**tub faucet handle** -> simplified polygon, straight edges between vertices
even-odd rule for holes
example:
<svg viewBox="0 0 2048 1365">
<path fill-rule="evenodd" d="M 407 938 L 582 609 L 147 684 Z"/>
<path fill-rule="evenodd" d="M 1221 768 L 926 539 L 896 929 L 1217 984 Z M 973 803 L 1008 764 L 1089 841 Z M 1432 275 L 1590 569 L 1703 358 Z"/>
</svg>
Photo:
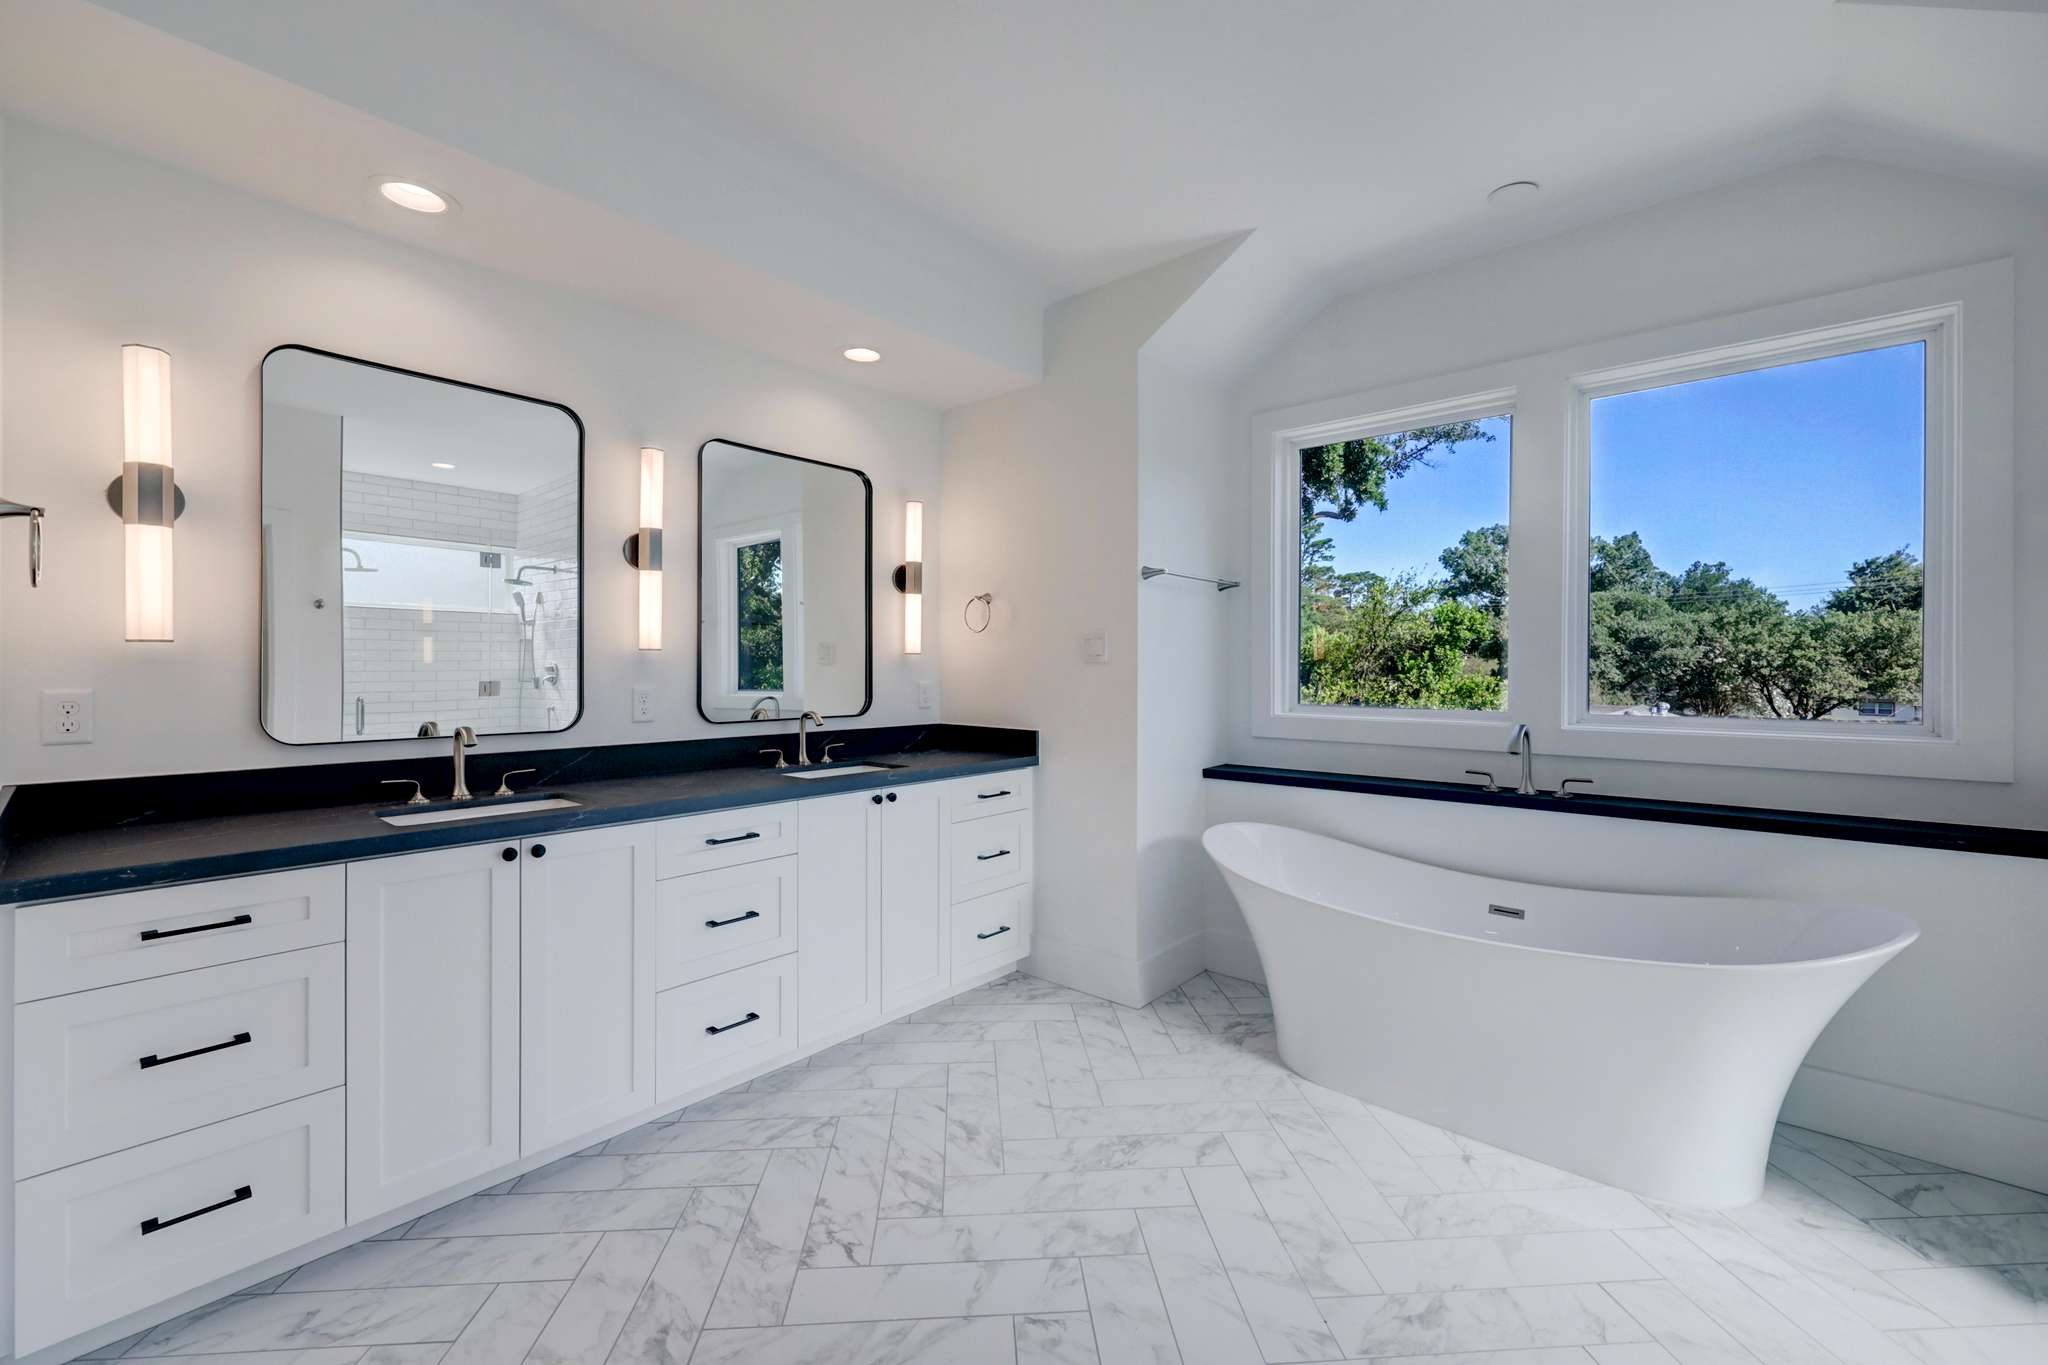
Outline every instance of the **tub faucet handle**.
<svg viewBox="0 0 2048 1365">
<path fill-rule="evenodd" d="M 1493 776 L 1489 771 L 1469 769 L 1465 771 L 1466 775 L 1478 776 L 1485 779 L 1482 790 L 1490 793 L 1494 793 L 1500 790 Z"/>
</svg>

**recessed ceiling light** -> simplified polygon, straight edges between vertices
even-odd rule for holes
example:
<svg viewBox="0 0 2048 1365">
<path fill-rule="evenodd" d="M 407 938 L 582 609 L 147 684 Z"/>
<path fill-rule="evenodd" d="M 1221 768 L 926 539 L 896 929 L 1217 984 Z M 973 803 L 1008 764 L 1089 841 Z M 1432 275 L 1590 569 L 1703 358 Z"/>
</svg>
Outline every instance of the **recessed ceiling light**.
<svg viewBox="0 0 2048 1365">
<path fill-rule="evenodd" d="M 857 363 L 871 363 L 878 362 L 882 357 L 880 352 L 871 348 L 860 346 L 848 348 L 842 352 L 845 359 Z"/>
<path fill-rule="evenodd" d="M 452 470 L 456 467 L 453 463 L 438 462 L 431 462 L 431 467 L 438 470 Z"/>
<path fill-rule="evenodd" d="M 453 207 L 453 201 L 448 197 L 424 185 L 397 179 L 384 179 L 377 183 L 378 192 L 388 201 L 402 208 L 425 214 L 441 214 Z"/>
<path fill-rule="evenodd" d="M 1500 206 L 1519 205 L 1533 199 L 1540 191 L 1540 183 L 1525 179 L 1507 182 L 1494 188 L 1486 196 L 1488 202 Z"/>
</svg>

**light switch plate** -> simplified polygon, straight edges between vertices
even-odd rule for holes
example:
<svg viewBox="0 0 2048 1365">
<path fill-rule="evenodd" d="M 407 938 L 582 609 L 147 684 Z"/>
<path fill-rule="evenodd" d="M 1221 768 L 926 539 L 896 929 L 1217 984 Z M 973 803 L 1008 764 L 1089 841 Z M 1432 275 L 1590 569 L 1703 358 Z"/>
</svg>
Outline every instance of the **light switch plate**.
<svg viewBox="0 0 2048 1365">
<path fill-rule="evenodd" d="M 632 711 L 631 718 L 634 723 L 652 722 L 654 718 L 653 693 L 649 688 L 635 688 L 632 692 Z"/>
<path fill-rule="evenodd" d="M 76 690 L 46 690 L 41 693 L 40 720 L 41 743 L 45 745 L 89 744 L 93 741 L 94 721 L 94 692 L 89 689 Z"/>
<path fill-rule="evenodd" d="M 1104 664 L 1108 662 L 1109 652 L 1106 632 L 1092 632 L 1082 636 L 1082 654 L 1084 661 L 1093 664 Z"/>
</svg>

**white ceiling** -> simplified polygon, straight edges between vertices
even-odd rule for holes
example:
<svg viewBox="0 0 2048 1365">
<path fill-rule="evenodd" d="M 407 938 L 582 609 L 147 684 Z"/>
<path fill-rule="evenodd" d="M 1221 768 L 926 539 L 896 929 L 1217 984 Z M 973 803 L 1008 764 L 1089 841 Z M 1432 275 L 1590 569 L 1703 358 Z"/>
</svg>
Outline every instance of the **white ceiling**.
<svg viewBox="0 0 2048 1365">
<path fill-rule="evenodd" d="M 1079 291 L 1247 228 L 1272 237 L 1305 275 L 1379 274 L 1513 236 L 1515 212 L 1490 209 L 1483 197 L 1496 184 L 1526 176 L 1544 183 L 1537 226 L 1575 216 L 1580 204 L 1632 207 L 1826 150 L 1916 159 L 1942 170 L 2048 183 L 2048 19 L 2037 14 L 1787 0 L 1042 0 L 1026 4 L 955 4 L 921 0 L 709 0 L 555 0 L 560 8 L 758 124 L 823 153 L 1036 265 L 1062 294 Z"/>
<path fill-rule="evenodd" d="M 343 466 L 351 472 L 520 495 L 578 473 L 581 432 L 578 422 L 557 406 L 291 348 L 272 352 L 261 367 L 264 407 L 279 405 L 343 418 Z M 436 462 L 454 466 L 448 470 L 435 469 Z"/>
<path fill-rule="evenodd" d="M 2048 189 L 2048 5 L 2035 0 L 1059 0 L 966 4 L 937 0 L 371 0 L 313 6 L 250 0 L 0 0 L 0 108 L 116 142 L 233 185 L 435 251 L 656 313 L 831 376 L 946 408 L 1034 381 L 1046 302 L 1214 243 L 1237 243 L 1193 304 L 1174 319 L 1176 357 L 1214 370 L 1249 364 L 1287 327 L 1347 288 L 1488 251 L 1826 153 Z M 423 221 L 370 199 L 368 177 L 396 173 L 440 185 L 463 202 L 460 215 Z M 1485 204 L 1488 188 L 1523 176 L 1544 182 L 1535 202 L 1504 211 Z M 846 366 L 839 348 L 878 345 L 883 365 Z"/>
</svg>

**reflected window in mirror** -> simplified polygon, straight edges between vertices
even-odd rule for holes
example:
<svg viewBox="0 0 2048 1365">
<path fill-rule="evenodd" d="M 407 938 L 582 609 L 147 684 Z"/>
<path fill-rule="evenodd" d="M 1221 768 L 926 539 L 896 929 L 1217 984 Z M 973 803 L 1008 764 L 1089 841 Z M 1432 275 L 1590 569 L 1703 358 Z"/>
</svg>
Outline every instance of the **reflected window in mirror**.
<svg viewBox="0 0 2048 1365">
<path fill-rule="evenodd" d="M 858 716 L 870 704 L 871 489 L 860 471 L 716 440 L 700 450 L 701 625 L 698 706 L 706 719 L 720 723 L 744 721 L 755 715 L 786 718 L 810 709 L 826 716 Z"/>
<path fill-rule="evenodd" d="M 264 360 L 262 713 L 266 732 L 287 743 L 370 741 L 449 733 L 466 724 L 482 735 L 558 731 L 576 723 L 582 705 L 581 425 L 568 408 L 299 347 L 284 347 Z"/>
</svg>

